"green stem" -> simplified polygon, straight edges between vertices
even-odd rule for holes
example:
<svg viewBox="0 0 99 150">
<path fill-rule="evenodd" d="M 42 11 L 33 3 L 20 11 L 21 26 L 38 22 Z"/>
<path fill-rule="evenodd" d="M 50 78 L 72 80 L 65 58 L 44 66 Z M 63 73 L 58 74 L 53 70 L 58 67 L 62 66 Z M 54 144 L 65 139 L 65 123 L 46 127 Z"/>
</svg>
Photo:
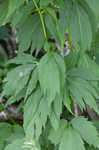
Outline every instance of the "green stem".
<svg viewBox="0 0 99 150">
<path fill-rule="evenodd" d="M 35 6 L 38 11 L 38 13 L 39 13 L 42 25 L 45 38 L 46 40 L 47 38 L 47 36 L 45 26 L 43 16 L 36 2 L 36 0 L 33 0 Z"/>
</svg>

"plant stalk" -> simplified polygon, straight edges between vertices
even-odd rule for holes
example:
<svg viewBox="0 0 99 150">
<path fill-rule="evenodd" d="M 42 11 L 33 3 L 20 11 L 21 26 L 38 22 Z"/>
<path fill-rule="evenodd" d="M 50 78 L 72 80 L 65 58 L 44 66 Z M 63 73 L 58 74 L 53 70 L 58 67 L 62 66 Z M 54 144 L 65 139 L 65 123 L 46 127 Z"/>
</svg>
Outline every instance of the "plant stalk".
<svg viewBox="0 0 99 150">
<path fill-rule="evenodd" d="M 43 16 L 36 2 L 36 0 L 33 0 L 35 6 L 38 11 L 38 13 L 39 13 L 42 25 L 45 38 L 46 39 L 47 39 L 47 35 L 44 22 Z"/>
</svg>

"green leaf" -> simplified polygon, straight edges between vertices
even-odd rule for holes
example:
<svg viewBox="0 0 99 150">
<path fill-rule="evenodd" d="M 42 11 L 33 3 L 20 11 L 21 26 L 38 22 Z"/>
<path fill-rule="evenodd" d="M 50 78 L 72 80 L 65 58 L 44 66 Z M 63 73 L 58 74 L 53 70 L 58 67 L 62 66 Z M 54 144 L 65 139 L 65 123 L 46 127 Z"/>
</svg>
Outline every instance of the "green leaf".
<svg viewBox="0 0 99 150">
<path fill-rule="evenodd" d="M 36 146 L 36 142 L 32 139 L 33 140 L 30 140 L 23 138 L 20 140 L 16 140 L 10 144 L 7 145 L 5 149 L 6 150 L 14 150 L 12 149 L 17 150 L 38 150 L 40 149 Z"/>
<path fill-rule="evenodd" d="M 4 141 L 0 140 L 0 150 L 4 150 L 5 145 Z"/>
<path fill-rule="evenodd" d="M 53 54 L 46 54 L 40 61 L 38 68 L 39 77 L 40 85 L 42 90 L 45 95 L 47 94 L 48 100 L 49 98 L 49 102 L 47 103 L 51 104 L 52 100 L 53 101 L 57 94 L 60 94 L 60 79 L 59 70 L 55 60 Z"/>
<path fill-rule="evenodd" d="M 98 79 L 99 77 L 99 67 L 94 60 L 93 60 L 88 56 L 86 54 L 82 54 L 79 61 L 78 66 L 78 67 L 82 68 L 80 67 L 88 69 L 89 71 L 89 69 L 95 74 Z M 90 77 L 90 73 L 88 76 Z"/>
<path fill-rule="evenodd" d="M 92 39 L 92 30 L 91 25 L 88 14 L 86 12 L 82 6 L 80 6 L 80 4 L 78 2 L 77 0 L 74 5 L 73 11 L 72 12 L 72 16 L 70 24 L 70 31 L 72 40 L 75 48 L 78 48 L 80 43 L 81 48 L 84 50 L 89 49 L 91 45 Z"/>
<path fill-rule="evenodd" d="M 41 118 L 39 114 L 37 114 L 36 117 L 35 121 L 36 131 L 34 128 L 35 135 L 34 135 L 36 138 L 38 140 L 42 132 L 43 124 Z"/>
<path fill-rule="evenodd" d="M 93 124 L 96 128 L 99 133 L 99 121 L 97 120 L 93 120 L 92 122 Z"/>
<path fill-rule="evenodd" d="M 7 107 L 7 106 L 12 104 L 16 102 L 17 100 L 17 102 L 23 98 L 25 97 L 26 92 L 26 88 L 24 88 L 17 94 L 19 95 L 13 96 L 12 96 L 8 99 L 6 104 L 5 107 Z"/>
<path fill-rule="evenodd" d="M 71 121 L 74 128 L 74 129 L 78 131 L 83 139 L 90 145 L 92 145 L 96 147 L 98 147 L 99 145 L 99 141 L 98 132 L 97 132 L 95 127 L 92 122 L 89 121 L 85 118 L 81 117 L 77 117 L 75 118 Z"/>
<path fill-rule="evenodd" d="M 43 97 L 40 102 L 38 110 L 39 116 L 40 116 L 43 127 L 45 127 L 45 126 L 47 119 L 48 115 L 50 115 L 50 107 L 48 105 L 48 101 L 47 103 L 46 98 Z"/>
<path fill-rule="evenodd" d="M 68 80 L 70 81 L 69 83 L 70 85 L 69 86 L 70 94 L 73 100 L 74 100 L 78 103 L 82 110 L 86 108 L 85 107 L 84 100 L 86 104 L 87 104 L 92 108 L 98 113 L 99 113 L 99 112 L 95 99 L 97 99 L 99 96 L 96 90 L 88 81 L 78 78 L 73 78 Z"/>
<path fill-rule="evenodd" d="M 26 85 L 28 81 L 30 74 L 34 67 L 34 65 L 32 64 L 25 64 L 27 65 L 22 65 L 17 67 L 8 73 L 6 79 L 4 80 L 8 83 L 5 84 L 4 89 L 2 95 L 5 96 L 3 95 L 9 96 L 11 95 L 16 96 Z"/>
<path fill-rule="evenodd" d="M 61 8 L 62 8 L 66 7 L 64 5 L 66 4 L 64 0 L 59 1 L 61 0 L 54 0 L 54 3 Z M 69 2 L 68 1 L 68 3 L 69 3 Z"/>
<path fill-rule="evenodd" d="M 34 134 L 34 128 L 35 120 L 38 118 L 36 118 L 38 111 L 39 104 L 42 96 L 40 89 L 39 89 L 37 90 L 35 91 L 37 92 L 33 92 L 31 96 L 28 98 L 26 103 L 24 107 L 24 129 L 27 137 L 29 137 L 33 138 Z"/>
<path fill-rule="evenodd" d="M 25 19 L 23 19 L 23 20 L 18 26 L 19 31 L 17 35 L 19 42 L 20 40 L 19 50 L 19 54 L 21 54 L 24 52 L 22 51 L 27 51 L 28 47 L 29 49 L 31 45 L 31 54 L 34 50 L 35 48 L 38 54 L 38 51 L 43 47 L 44 43 L 44 36 L 41 22 L 40 18 L 38 14 L 34 14 L 36 15 L 33 15 L 25 17 Z"/>
<path fill-rule="evenodd" d="M 33 138 L 35 136 L 36 139 L 38 139 L 42 132 L 42 128 L 44 127 L 45 129 L 45 125 L 47 121 L 47 117 L 50 115 L 51 109 L 48 105 L 48 103 L 46 99 L 46 97 L 42 97 L 42 94 L 40 89 L 36 90 L 38 91 L 32 93 L 32 95 L 28 98 L 24 108 L 24 126 L 25 132 L 27 137 L 29 137 Z"/>
<path fill-rule="evenodd" d="M 65 107 L 69 110 L 69 112 L 73 114 L 72 110 L 71 109 L 71 100 L 70 96 L 69 91 L 67 88 L 67 85 L 66 85 L 64 90 L 63 99 L 63 103 Z"/>
<path fill-rule="evenodd" d="M 78 77 L 79 79 L 79 77 L 85 80 L 90 81 L 98 81 L 99 79 L 99 77 L 95 75 L 93 70 L 92 69 L 88 67 L 89 68 L 82 68 L 78 67 L 80 68 L 74 68 L 69 70 L 68 72 L 68 76 L 73 77 Z"/>
<path fill-rule="evenodd" d="M 67 127 L 67 121 L 65 120 L 61 120 L 60 123 L 60 125 L 58 129 L 57 130 L 51 129 L 50 133 L 49 138 L 53 144 L 54 143 L 55 145 L 59 144 L 59 150 L 66 150 L 64 149 L 73 150 L 85 150 L 84 145 L 84 141 L 83 143 L 82 139 L 78 133 L 71 127 Z"/>
<path fill-rule="evenodd" d="M 57 95 L 56 98 L 55 98 L 53 103 L 54 111 L 58 118 L 60 119 L 60 116 L 62 112 L 62 101 L 63 97 L 59 95 Z"/>
<path fill-rule="evenodd" d="M 63 38 L 64 36 L 66 40 L 66 32 L 68 28 L 69 23 L 70 25 L 71 14 L 72 16 L 72 11 L 73 7 L 72 2 L 71 0 L 70 1 L 66 0 L 65 1 L 63 0 L 59 1 L 61 0 L 55 0 L 55 4 L 56 2 L 57 6 L 58 4 L 61 9 L 59 9 L 59 17 L 60 15 L 59 20 L 59 27 L 61 32 L 63 36 Z"/>
<path fill-rule="evenodd" d="M 18 149 L 23 150 L 29 150 L 29 149 L 24 147 L 24 139 L 20 139 L 22 140 L 15 140 L 12 144 L 8 144 L 5 149 L 6 150 L 14 150 L 12 149 L 16 150 L 20 150 Z"/>
<path fill-rule="evenodd" d="M 15 58 L 9 60 L 8 63 L 9 64 L 33 64 L 36 60 L 37 59 L 32 56 L 28 54 L 23 54 L 25 55 L 15 57 Z"/>
<path fill-rule="evenodd" d="M 10 136 L 12 132 L 12 128 L 10 124 L 6 123 L 0 123 L 0 140 L 5 140 Z"/>
<path fill-rule="evenodd" d="M 94 148 L 93 146 L 88 146 L 90 145 L 86 146 L 86 150 L 99 150 L 98 148 Z"/>
<path fill-rule="evenodd" d="M 8 137 L 6 141 L 9 143 L 11 143 L 16 140 L 19 139 L 21 139 L 25 137 L 24 131 L 22 127 L 21 126 L 17 124 L 17 125 L 12 126 L 12 134 Z"/>
<path fill-rule="evenodd" d="M 89 6 L 95 14 L 96 18 L 97 17 L 99 16 L 99 8 L 98 10 L 99 1 L 97 0 L 93 1 L 95 0 L 86 0 L 86 2 L 87 2 Z"/>
<path fill-rule="evenodd" d="M 97 26 L 96 17 L 91 8 L 87 3 L 86 0 L 82 1 L 80 0 L 79 3 L 81 6 L 82 8 L 83 6 L 84 11 L 87 13 L 89 18 L 92 31 L 92 34 L 94 40 L 94 38 Z"/>
<path fill-rule="evenodd" d="M 9 0 L 8 9 L 8 11 L 7 18 L 11 16 L 15 11 L 17 9 L 22 5 L 23 5 L 26 0 L 22 0 L 18 2 L 17 0 Z"/>
<path fill-rule="evenodd" d="M 0 4 L 0 26 L 4 24 L 6 16 L 8 12 L 8 0 L 3 0 Z"/>
<path fill-rule="evenodd" d="M 85 110 L 85 105 L 82 99 L 82 95 L 80 94 L 79 93 L 77 87 L 70 87 L 70 95 L 72 99 L 73 100 L 77 103 L 82 111 L 83 111 L 84 108 Z M 76 89 L 75 90 L 75 88 L 76 88 Z"/>
<path fill-rule="evenodd" d="M 84 145 L 84 143 L 82 139 L 78 133 L 71 127 L 67 128 L 64 132 L 63 137 L 61 139 L 61 144 L 60 142 L 59 150 L 66 150 L 64 149 L 73 150 L 85 150 Z"/>
<path fill-rule="evenodd" d="M 49 116 L 51 123 L 52 126 L 56 131 L 59 127 L 59 123 L 60 119 L 59 121 L 59 116 L 56 115 L 54 111 L 54 109 L 52 109 Z"/>
<path fill-rule="evenodd" d="M 56 23 L 53 17 L 52 16 L 47 14 L 45 17 L 45 23 L 47 28 L 51 34 L 53 38 L 54 38 L 58 41 L 59 41 L 59 37 L 57 32 Z"/>
<path fill-rule="evenodd" d="M 12 22 L 11 26 L 13 27 L 11 28 L 18 28 L 20 24 L 24 22 L 26 18 L 30 15 L 32 11 L 35 7 L 32 1 L 30 1 L 26 4 L 28 5 L 21 5 L 23 6 L 19 7 L 19 9 L 17 9 L 14 13 L 12 17 L 12 21 L 10 22 Z"/>
<path fill-rule="evenodd" d="M 59 126 L 56 131 L 53 127 L 50 131 L 49 138 L 53 144 L 54 143 L 56 145 L 60 143 L 62 137 L 67 126 L 67 121 L 65 120 L 61 120 L 59 124 Z"/>
<path fill-rule="evenodd" d="M 99 113 L 96 102 L 95 100 L 99 97 L 97 84 L 98 78 L 96 75 L 91 72 L 91 67 L 90 69 L 88 68 L 84 69 L 86 68 L 73 68 L 75 69 L 71 69 L 68 73 L 70 85 L 69 88 L 71 94 L 70 94 L 73 100 L 77 101 L 77 102 L 80 106 L 82 110 L 86 108 L 85 107 L 83 101 L 84 100 L 86 104 L 87 104 L 92 108 L 98 113 Z"/>
<path fill-rule="evenodd" d="M 52 1 L 50 0 L 45 0 L 47 1 L 41 0 L 40 1 L 40 6 L 43 7 L 41 6 L 46 6 Z"/>
<path fill-rule="evenodd" d="M 32 72 L 30 80 L 28 84 L 26 94 L 25 99 L 25 101 L 30 94 L 31 96 L 31 94 L 36 87 L 38 79 L 38 75 L 37 68 L 36 69 L 35 68 L 33 72 Z"/>
<path fill-rule="evenodd" d="M 66 66 L 64 60 L 64 58 L 58 54 L 56 53 L 55 52 L 54 56 L 59 69 L 60 75 L 60 77 L 61 89 L 65 87 L 64 86 L 66 78 Z"/>
<path fill-rule="evenodd" d="M 79 54 L 78 51 L 75 50 L 73 51 L 68 55 L 64 57 L 66 58 L 64 58 L 66 64 L 67 70 L 70 70 L 75 67 L 78 63 L 79 58 Z"/>
</svg>

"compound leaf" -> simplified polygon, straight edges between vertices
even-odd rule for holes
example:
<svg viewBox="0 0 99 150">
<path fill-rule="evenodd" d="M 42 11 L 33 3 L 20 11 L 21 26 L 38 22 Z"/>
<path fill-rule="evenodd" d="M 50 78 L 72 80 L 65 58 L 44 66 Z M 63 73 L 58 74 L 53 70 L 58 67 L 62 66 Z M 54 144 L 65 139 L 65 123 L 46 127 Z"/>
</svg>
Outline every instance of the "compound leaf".
<svg viewBox="0 0 99 150">
<path fill-rule="evenodd" d="M 67 126 L 67 121 L 65 120 L 61 120 L 59 124 L 59 126 L 56 131 L 53 127 L 50 131 L 49 138 L 53 144 L 54 143 L 56 145 L 60 143 L 62 137 Z"/>
<path fill-rule="evenodd" d="M 84 143 L 82 139 L 78 133 L 71 127 L 70 127 L 66 129 L 65 130 L 65 131 L 61 140 L 60 147 L 59 145 L 59 150 L 66 150 L 64 149 L 73 150 L 85 150 L 84 145 Z"/>
<path fill-rule="evenodd" d="M 31 96 L 31 94 L 36 87 L 38 79 L 38 75 L 37 68 L 36 69 L 35 68 L 33 72 L 32 72 L 30 80 L 28 84 L 26 93 L 25 97 L 25 101 L 30 94 Z"/>
<path fill-rule="evenodd" d="M 20 57 L 20 55 L 14 58 L 9 60 L 8 63 L 9 64 L 33 64 L 36 60 L 34 57 L 28 54 L 26 54 L 22 55 Z"/>
<path fill-rule="evenodd" d="M 39 150 L 39 148 L 37 148 L 36 143 L 33 139 L 31 140 L 30 138 L 30 140 L 26 138 L 27 139 L 23 138 L 21 140 L 17 139 L 19 140 L 16 140 L 10 144 L 7 145 L 5 149 L 6 150 L 14 150 L 12 149 L 19 150 Z"/>
<path fill-rule="evenodd" d="M 80 135 L 78 135 L 80 134 L 75 131 L 77 130 L 75 130 L 71 127 L 67 127 L 67 121 L 65 120 L 61 120 L 60 123 L 60 125 L 58 129 L 57 130 L 51 129 L 50 133 L 49 138 L 50 139 L 52 143 L 57 144 L 55 145 L 59 144 L 59 150 L 66 150 L 64 149 L 73 150 L 78 150 L 76 149 L 81 150 L 85 150 L 84 145 L 84 143 Z"/>
<path fill-rule="evenodd" d="M 80 47 L 79 46 L 80 43 L 81 48 L 84 50 L 89 49 L 91 45 L 92 39 L 92 30 L 91 25 L 88 14 L 86 12 L 79 4 L 77 0 L 74 5 L 73 11 L 72 12 L 72 16 L 70 24 L 70 31 L 72 40 L 75 47 L 76 48 Z"/>
<path fill-rule="evenodd" d="M 42 90 L 45 95 L 47 94 L 49 100 L 49 104 L 51 104 L 51 103 L 58 93 L 59 95 L 60 93 L 60 79 L 59 70 L 55 60 L 53 54 L 46 54 L 40 61 L 38 68 L 39 77 L 40 85 Z"/>
<path fill-rule="evenodd" d="M 23 20 L 18 26 L 19 31 L 17 35 L 19 42 L 20 40 L 19 50 L 19 54 L 22 54 L 22 52 L 27 50 L 31 45 L 31 54 L 34 50 L 35 48 L 37 51 L 37 52 L 43 47 L 44 41 L 44 36 L 42 26 L 39 15 L 37 14 L 36 14 L 32 16 L 28 16 L 24 18 L 26 19 L 23 19 Z"/>
<path fill-rule="evenodd" d="M 34 65 L 32 64 L 25 64 L 27 65 L 22 65 L 17 67 L 8 73 L 6 78 L 5 79 L 6 83 L 7 82 L 4 87 L 4 89 L 2 95 L 5 96 L 3 95 L 9 96 L 13 95 L 16 96 L 26 85 L 28 81 L 30 74 L 34 67 Z"/>
<path fill-rule="evenodd" d="M 39 104 L 42 96 L 40 89 L 36 90 L 38 91 L 32 93 L 30 97 L 28 98 L 26 103 L 24 107 L 24 126 L 25 132 L 27 137 L 29 137 L 33 138 L 34 134 L 34 127 L 35 121 L 38 111 Z"/>
<path fill-rule="evenodd" d="M 73 100 L 74 100 L 78 103 L 82 110 L 86 108 L 85 107 L 84 100 L 86 104 L 87 104 L 92 108 L 98 113 L 99 113 L 98 106 L 97 108 L 96 100 L 99 96 L 97 92 L 97 85 L 95 86 L 94 84 L 94 87 L 91 83 L 91 82 L 93 83 L 91 80 L 90 82 L 81 78 L 87 78 L 85 77 L 84 76 L 84 72 L 82 75 L 78 74 L 77 76 L 80 76 L 78 77 L 69 78 L 69 86 L 70 94 Z M 71 75 L 70 73 L 70 76 L 73 76 L 73 71 Z M 93 77 L 94 79 L 94 76 Z M 92 80 L 92 77 L 91 78 Z"/>
<path fill-rule="evenodd" d="M 8 19 L 11 15 L 12 17 L 12 15 L 15 11 L 17 9 L 22 5 L 24 4 L 25 0 L 22 0 L 18 2 L 17 0 L 9 0 L 8 8 L 8 12 L 7 17 Z"/>
<path fill-rule="evenodd" d="M 90 145 L 92 145 L 96 147 L 99 146 L 99 140 L 98 133 L 95 127 L 92 122 L 88 121 L 86 118 L 82 117 L 77 117 L 75 118 L 71 121 L 74 128 L 74 129 L 78 131 L 83 139 Z"/>
</svg>

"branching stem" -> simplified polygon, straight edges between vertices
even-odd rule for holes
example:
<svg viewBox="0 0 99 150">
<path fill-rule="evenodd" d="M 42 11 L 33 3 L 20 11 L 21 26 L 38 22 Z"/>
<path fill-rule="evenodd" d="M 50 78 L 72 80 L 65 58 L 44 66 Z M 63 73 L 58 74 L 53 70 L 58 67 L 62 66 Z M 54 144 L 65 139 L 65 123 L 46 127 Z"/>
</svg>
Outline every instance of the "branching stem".
<svg viewBox="0 0 99 150">
<path fill-rule="evenodd" d="M 39 13 L 42 25 L 45 38 L 46 40 L 47 38 L 47 36 L 45 26 L 43 16 L 36 2 L 36 0 L 33 0 L 35 6 L 38 11 L 38 13 Z"/>
</svg>

